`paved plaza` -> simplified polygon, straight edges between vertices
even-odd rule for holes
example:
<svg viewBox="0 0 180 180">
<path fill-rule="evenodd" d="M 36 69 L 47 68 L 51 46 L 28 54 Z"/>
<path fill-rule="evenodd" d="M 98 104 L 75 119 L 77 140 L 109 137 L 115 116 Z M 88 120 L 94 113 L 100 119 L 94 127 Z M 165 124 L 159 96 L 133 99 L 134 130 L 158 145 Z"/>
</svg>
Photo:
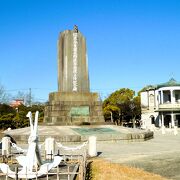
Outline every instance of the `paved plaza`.
<svg viewBox="0 0 180 180">
<path fill-rule="evenodd" d="M 149 172 L 153 172 L 154 173 L 159 174 L 169 179 L 180 180 L 180 134 L 175 136 L 172 130 L 168 129 L 165 134 L 162 135 L 160 130 L 156 130 L 154 133 L 154 139 L 148 140 L 149 141 L 133 142 L 122 141 L 114 142 L 97 142 L 97 150 L 100 157 L 112 162 L 123 164 L 133 167 L 141 168 Z"/>
</svg>

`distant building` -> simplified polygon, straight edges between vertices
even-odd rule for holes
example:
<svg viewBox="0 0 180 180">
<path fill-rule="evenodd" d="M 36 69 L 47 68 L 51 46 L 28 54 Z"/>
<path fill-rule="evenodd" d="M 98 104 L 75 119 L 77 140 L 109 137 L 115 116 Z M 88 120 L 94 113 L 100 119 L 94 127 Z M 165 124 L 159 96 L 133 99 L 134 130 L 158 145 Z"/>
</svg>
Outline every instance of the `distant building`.
<svg viewBox="0 0 180 180">
<path fill-rule="evenodd" d="M 24 99 L 17 99 L 13 100 L 10 104 L 10 106 L 16 108 L 21 105 L 24 105 Z"/>
<path fill-rule="evenodd" d="M 149 127 L 153 124 L 157 127 L 165 126 L 166 127 L 171 127 L 169 128 L 176 126 L 180 127 L 180 82 L 175 81 L 172 77 L 168 82 L 161 84 L 160 84 L 153 86 L 149 86 L 145 87 L 143 91 L 141 93 L 141 111 L 142 113 L 141 118 L 142 124 L 144 128 Z"/>
</svg>

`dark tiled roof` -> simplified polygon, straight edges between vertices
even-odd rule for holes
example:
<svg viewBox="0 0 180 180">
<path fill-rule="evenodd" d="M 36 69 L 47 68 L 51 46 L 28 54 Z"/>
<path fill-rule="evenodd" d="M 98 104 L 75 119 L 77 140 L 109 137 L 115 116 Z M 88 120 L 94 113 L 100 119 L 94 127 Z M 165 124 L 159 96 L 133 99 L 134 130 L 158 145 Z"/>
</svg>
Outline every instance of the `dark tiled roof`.
<svg viewBox="0 0 180 180">
<path fill-rule="evenodd" d="M 180 86 L 180 82 L 178 82 L 173 78 L 171 78 L 168 82 L 155 85 L 149 85 L 143 88 L 141 91 L 147 91 L 156 89 L 164 87 L 176 86 Z"/>
<path fill-rule="evenodd" d="M 180 86 L 180 82 L 178 82 L 173 78 L 171 78 L 168 82 L 160 84 L 157 85 L 157 88 L 165 87 L 176 86 Z"/>
</svg>

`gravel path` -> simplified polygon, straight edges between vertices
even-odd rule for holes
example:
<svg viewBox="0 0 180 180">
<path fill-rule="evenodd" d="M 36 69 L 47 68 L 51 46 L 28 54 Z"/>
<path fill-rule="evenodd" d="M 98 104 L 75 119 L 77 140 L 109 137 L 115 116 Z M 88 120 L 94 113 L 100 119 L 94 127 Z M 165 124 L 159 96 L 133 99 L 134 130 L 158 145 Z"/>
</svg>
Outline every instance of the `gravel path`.
<svg viewBox="0 0 180 180">
<path fill-rule="evenodd" d="M 112 162 L 114 162 L 127 165 L 132 167 L 136 167 L 144 169 L 146 171 L 151 172 L 162 175 L 167 178 L 176 180 L 180 180 L 180 134 L 174 135 L 171 129 L 166 130 L 166 134 L 162 135 L 160 130 L 156 130 L 154 133 L 154 139 L 142 142 L 120 142 L 122 141 L 116 142 L 97 142 L 97 149 L 99 156 Z"/>
</svg>

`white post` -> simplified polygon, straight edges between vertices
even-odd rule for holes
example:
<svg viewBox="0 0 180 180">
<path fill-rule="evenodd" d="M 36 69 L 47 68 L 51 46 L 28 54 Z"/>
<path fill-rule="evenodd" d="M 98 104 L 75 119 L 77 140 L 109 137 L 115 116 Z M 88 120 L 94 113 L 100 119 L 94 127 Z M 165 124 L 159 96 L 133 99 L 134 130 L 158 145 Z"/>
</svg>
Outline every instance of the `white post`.
<svg viewBox="0 0 180 180">
<path fill-rule="evenodd" d="M 2 155 L 8 155 L 6 156 L 10 155 L 11 151 L 10 138 L 11 137 L 3 137 L 2 140 Z"/>
<path fill-rule="evenodd" d="M 177 127 L 178 126 L 174 126 L 174 135 L 177 135 L 178 134 Z"/>
<path fill-rule="evenodd" d="M 55 142 L 54 138 L 46 138 L 45 141 L 45 147 L 46 159 L 53 159 L 54 158 L 55 148 Z"/>
<path fill-rule="evenodd" d="M 92 157 L 97 156 L 96 143 L 96 137 L 94 136 L 90 136 L 89 139 L 89 144 L 88 153 L 90 157 Z"/>
<path fill-rule="evenodd" d="M 146 124 L 145 120 L 142 120 L 142 123 L 141 127 L 142 129 L 146 129 Z"/>
</svg>

